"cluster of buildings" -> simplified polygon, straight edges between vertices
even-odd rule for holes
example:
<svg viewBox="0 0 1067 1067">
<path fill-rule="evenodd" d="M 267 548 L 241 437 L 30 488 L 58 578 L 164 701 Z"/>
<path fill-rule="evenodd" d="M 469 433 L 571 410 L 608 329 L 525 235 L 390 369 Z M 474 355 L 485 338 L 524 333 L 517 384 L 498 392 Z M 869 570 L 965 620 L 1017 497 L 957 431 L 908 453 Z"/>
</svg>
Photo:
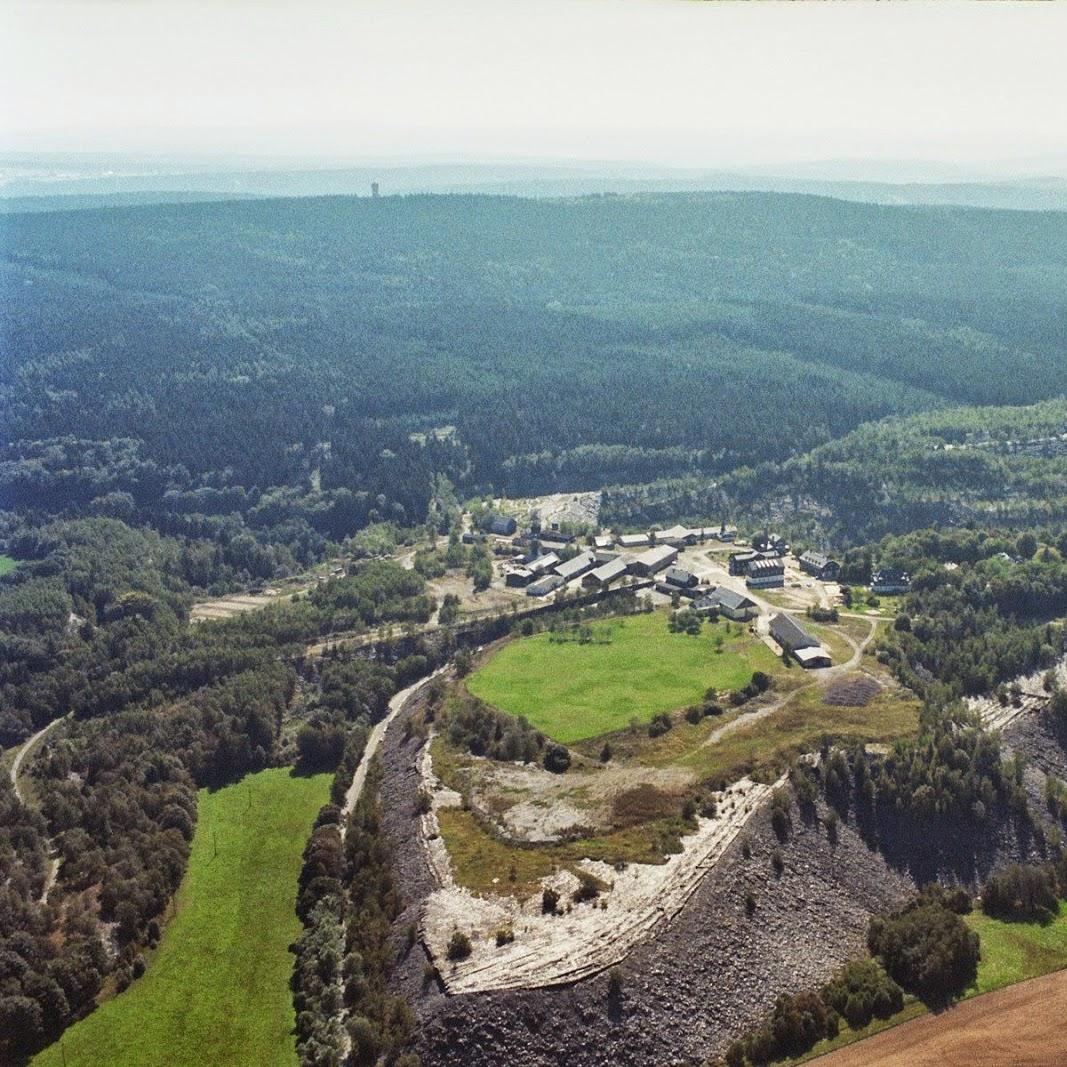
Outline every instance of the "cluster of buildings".
<svg viewBox="0 0 1067 1067">
<path fill-rule="evenodd" d="M 623 558 L 619 553 L 599 548 L 585 549 L 565 559 L 554 550 L 531 553 L 505 569 L 506 586 L 524 588 L 529 596 L 544 596 L 581 577 L 584 589 L 604 589 L 628 575 L 640 578 L 650 578 L 667 569 L 668 573 L 663 583 L 671 590 L 696 587 L 696 576 L 672 566 L 678 559 L 679 549 L 669 544 L 661 543 L 649 547 L 633 558 Z"/>
</svg>

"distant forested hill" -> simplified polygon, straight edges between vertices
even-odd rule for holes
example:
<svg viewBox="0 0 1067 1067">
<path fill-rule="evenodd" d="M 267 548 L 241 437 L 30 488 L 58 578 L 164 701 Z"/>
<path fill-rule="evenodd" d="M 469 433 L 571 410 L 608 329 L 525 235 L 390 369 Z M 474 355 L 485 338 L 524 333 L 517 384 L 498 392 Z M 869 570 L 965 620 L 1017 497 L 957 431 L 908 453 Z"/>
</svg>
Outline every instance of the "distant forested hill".
<svg viewBox="0 0 1067 1067">
<path fill-rule="evenodd" d="M 743 465 L 786 461 L 874 419 L 961 404 L 1024 404 L 1067 393 L 1067 214 L 886 207 L 794 195 L 726 193 L 536 200 L 478 197 L 336 198 L 169 205 L 0 218 L 0 421 L 8 441 L 0 482 L 7 504 L 82 507 L 104 493 L 127 492 L 144 508 L 168 492 L 179 511 L 248 510 L 274 485 L 315 494 L 312 503 L 288 500 L 271 521 L 328 516 L 333 527 L 365 521 L 370 511 L 407 521 L 422 520 L 435 472 L 470 487 L 490 485 L 516 493 L 721 473 Z M 427 443 L 414 432 L 447 425 L 457 432 Z M 331 492 L 356 494 L 339 512 Z"/>
</svg>

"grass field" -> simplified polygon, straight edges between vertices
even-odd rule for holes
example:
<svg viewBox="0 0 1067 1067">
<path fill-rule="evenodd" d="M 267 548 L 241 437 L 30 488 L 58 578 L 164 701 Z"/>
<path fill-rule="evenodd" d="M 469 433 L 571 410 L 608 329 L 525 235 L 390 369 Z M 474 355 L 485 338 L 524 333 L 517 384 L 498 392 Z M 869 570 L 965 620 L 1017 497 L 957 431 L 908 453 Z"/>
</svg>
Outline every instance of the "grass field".
<svg viewBox="0 0 1067 1067">
<path fill-rule="evenodd" d="M 611 635 L 608 643 L 553 643 L 548 632 L 509 642 L 466 680 L 470 692 L 509 713 L 524 716 L 546 735 L 567 744 L 624 728 L 634 719 L 645 723 L 658 713 L 700 701 L 708 687 L 727 691 L 746 685 L 755 669 L 775 673 L 781 665 L 765 645 L 733 626 L 728 636 L 725 624 L 705 625 L 699 637 L 669 632 L 664 611 L 595 623 L 594 632 Z M 716 634 L 726 638 L 721 652 L 713 647 Z"/>
<path fill-rule="evenodd" d="M 294 1018 L 289 981 L 294 961 L 286 948 L 301 931 L 294 909 L 302 851 L 318 809 L 328 799 L 330 775 L 296 778 L 286 769 L 270 769 L 215 792 L 200 791 L 199 817 L 188 870 L 176 898 L 176 912 L 144 977 L 69 1030 L 61 1040 L 32 1060 L 35 1067 L 192 1067 L 238 1065 L 293 1065 L 297 1062 L 292 1031 Z"/>
<path fill-rule="evenodd" d="M 11 557 L 4 555 L 0 555 L 0 577 L 12 571 L 17 566 L 17 562 Z"/>
<path fill-rule="evenodd" d="M 979 933 L 981 941 L 981 959 L 976 982 L 966 991 L 964 999 L 990 992 L 1067 967 L 1067 903 L 1061 902 L 1058 917 L 1049 924 L 1009 922 L 991 918 L 977 910 L 965 919 L 968 925 Z M 804 1056 L 778 1063 L 783 1067 L 792 1067 L 925 1014 L 928 1009 L 920 1002 L 910 997 L 901 1012 L 886 1020 L 875 1020 L 867 1027 L 854 1031 L 845 1024 L 837 1038 L 822 1041 Z"/>
</svg>

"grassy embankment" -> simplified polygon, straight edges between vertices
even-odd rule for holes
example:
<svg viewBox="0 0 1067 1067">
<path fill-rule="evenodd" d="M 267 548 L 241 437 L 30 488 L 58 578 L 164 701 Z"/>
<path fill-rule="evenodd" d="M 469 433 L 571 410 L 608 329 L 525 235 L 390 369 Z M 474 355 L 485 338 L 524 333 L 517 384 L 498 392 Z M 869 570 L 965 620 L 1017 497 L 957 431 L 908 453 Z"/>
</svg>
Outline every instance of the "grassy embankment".
<svg viewBox="0 0 1067 1067">
<path fill-rule="evenodd" d="M 727 690 L 743 687 L 756 669 L 772 674 L 782 666 L 767 647 L 736 626 L 705 624 L 699 637 L 669 632 L 663 611 L 593 623 L 594 642 L 553 642 L 547 632 L 509 643 L 466 680 L 470 692 L 509 713 L 525 716 L 531 724 L 555 740 L 568 744 L 623 729 L 633 721 L 648 722 L 657 714 L 701 701 L 707 688 Z M 721 637 L 721 651 L 714 644 Z"/>
<path fill-rule="evenodd" d="M 288 769 L 269 769 L 218 791 L 200 791 L 198 823 L 188 869 L 176 898 L 175 913 L 144 976 L 78 1024 L 33 1060 L 33 1067 L 109 1067 L 119 1063 L 135 1067 L 199 1067 L 203 1065 L 295 1065 L 294 1018 L 289 982 L 293 964 L 287 947 L 301 931 L 294 909 L 302 851 L 318 809 L 328 799 L 330 776 L 293 777 Z"/>
<path fill-rule="evenodd" d="M 1008 922 L 992 918 L 978 911 L 966 917 L 967 924 L 979 933 L 981 941 L 981 959 L 976 982 L 965 992 L 964 1000 L 1067 967 L 1067 903 L 1061 902 L 1058 917 L 1046 924 L 1031 922 Z M 926 1005 L 909 997 L 902 1011 L 886 1020 L 873 1020 L 871 1025 L 854 1031 L 845 1023 L 836 1039 L 822 1041 L 804 1056 L 785 1061 L 777 1061 L 781 1067 L 793 1067 L 927 1013 Z"/>
</svg>

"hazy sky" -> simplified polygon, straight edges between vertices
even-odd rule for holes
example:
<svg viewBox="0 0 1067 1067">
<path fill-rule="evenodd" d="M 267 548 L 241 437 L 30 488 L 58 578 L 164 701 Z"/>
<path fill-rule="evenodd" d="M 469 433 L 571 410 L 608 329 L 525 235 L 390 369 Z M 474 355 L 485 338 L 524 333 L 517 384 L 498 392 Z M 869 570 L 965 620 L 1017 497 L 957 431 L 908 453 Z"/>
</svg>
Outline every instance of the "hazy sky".
<svg viewBox="0 0 1067 1067">
<path fill-rule="evenodd" d="M 333 161 L 378 156 L 608 158 L 717 166 L 802 159 L 891 157 L 951 160 L 1046 160 L 1067 155 L 1067 3 L 703 3 L 684 0 L 384 0 L 0 0 L 0 146 L 8 149 L 295 155 Z"/>
</svg>

